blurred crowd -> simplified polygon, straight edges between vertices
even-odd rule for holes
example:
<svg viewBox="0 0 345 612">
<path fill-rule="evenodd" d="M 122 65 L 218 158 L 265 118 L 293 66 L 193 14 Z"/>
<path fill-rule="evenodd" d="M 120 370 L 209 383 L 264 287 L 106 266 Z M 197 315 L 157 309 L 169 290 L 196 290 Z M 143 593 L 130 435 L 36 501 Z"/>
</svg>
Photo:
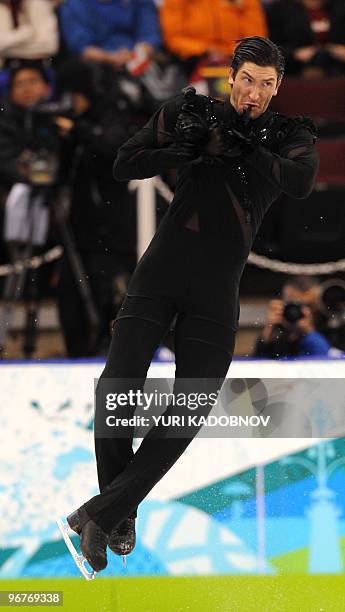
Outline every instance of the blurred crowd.
<svg viewBox="0 0 345 612">
<path fill-rule="evenodd" d="M 309 78 L 345 74 L 345 3 L 341 0 L 155 0 L 0 0 L 0 191 L 2 218 L 1 263 L 15 259 L 24 244 L 26 254 L 42 253 L 51 245 L 63 243 L 64 253 L 49 278 L 48 289 L 56 299 L 68 357 L 105 355 L 111 334 L 111 324 L 122 301 L 129 278 L 136 264 L 136 198 L 126 184 L 112 180 L 111 168 L 118 149 L 125 140 L 139 129 L 159 105 L 197 77 L 201 65 L 227 66 L 237 40 L 250 35 L 268 36 L 282 47 L 287 61 L 287 74 Z M 258 356 L 280 354 L 267 328 L 263 330 L 255 349 Z M 282 313 L 282 304 L 271 304 L 269 318 L 279 326 Z M 170 185 L 173 176 L 165 177 Z"/>
</svg>

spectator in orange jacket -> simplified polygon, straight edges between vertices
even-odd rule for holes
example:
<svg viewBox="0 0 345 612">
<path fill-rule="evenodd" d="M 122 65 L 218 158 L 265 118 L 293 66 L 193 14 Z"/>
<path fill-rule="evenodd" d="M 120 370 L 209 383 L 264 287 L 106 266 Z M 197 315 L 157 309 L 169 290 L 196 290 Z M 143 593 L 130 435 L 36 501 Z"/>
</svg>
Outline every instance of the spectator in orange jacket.
<svg viewBox="0 0 345 612">
<path fill-rule="evenodd" d="M 210 53 L 226 56 L 232 55 L 235 45 L 235 41 L 243 37 L 254 35 L 263 36 L 267 35 L 266 23 L 263 9 L 260 0 L 163 0 L 160 10 L 160 17 L 165 47 L 172 53 L 184 61 L 203 56 Z"/>
</svg>

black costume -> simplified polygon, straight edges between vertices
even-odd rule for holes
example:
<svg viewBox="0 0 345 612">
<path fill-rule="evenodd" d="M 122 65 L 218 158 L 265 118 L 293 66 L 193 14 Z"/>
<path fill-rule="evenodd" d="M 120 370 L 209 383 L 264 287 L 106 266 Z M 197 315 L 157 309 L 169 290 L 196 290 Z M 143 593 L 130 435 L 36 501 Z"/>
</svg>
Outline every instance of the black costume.
<svg viewBox="0 0 345 612">
<path fill-rule="evenodd" d="M 223 380 L 231 363 L 239 314 L 238 292 L 240 279 L 254 238 L 266 211 L 282 191 L 297 198 L 306 198 L 312 188 L 318 164 L 311 124 L 303 119 L 288 119 L 268 110 L 257 119 L 249 122 L 250 138 L 244 139 L 239 157 L 234 146 L 229 158 L 224 154 L 196 156 L 193 163 L 187 163 L 176 144 L 169 144 L 185 98 L 181 94 L 159 109 L 144 128 L 121 147 L 114 168 L 115 177 L 120 180 L 150 177 L 179 166 L 175 197 L 147 250 L 141 259 L 130 282 L 127 295 L 116 319 L 114 333 L 106 366 L 101 378 L 132 378 L 144 380 L 154 351 L 173 318 L 177 314 L 175 333 L 176 367 L 175 392 L 181 378 L 216 378 Z M 182 454 L 192 438 L 170 438 L 158 427 L 151 429 L 134 456 L 130 439 L 108 439 L 95 437 L 100 493 L 84 505 L 87 514 L 107 533 L 131 514 L 135 515 L 139 503 Z M 204 120 L 209 126 L 229 126 L 236 123 L 239 116 L 230 103 L 206 98 L 203 108 Z M 101 393 L 97 393 L 95 429 L 104 416 Z M 116 416 L 130 417 L 130 410 L 117 408 Z M 208 405 L 205 415 L 212 409 Z"/>
</svg>

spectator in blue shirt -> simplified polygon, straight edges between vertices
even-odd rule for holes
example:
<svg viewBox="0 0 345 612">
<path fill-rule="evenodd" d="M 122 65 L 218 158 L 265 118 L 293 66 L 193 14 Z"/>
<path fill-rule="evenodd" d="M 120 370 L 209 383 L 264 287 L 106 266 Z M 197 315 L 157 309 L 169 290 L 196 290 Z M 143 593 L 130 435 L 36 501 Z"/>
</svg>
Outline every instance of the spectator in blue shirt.
<svg viewBox="0 0 345 612">
<path fill-rule="evenodd" d="M 132 56 L 133 50 L 140 48 L 147 56 L 151 56 L 155 48 L 159 47 L 161 43 L 160 29 L 156 6 L 152 0 L 67 0 L 60 6 L 60 12 L 62 35 L 65 42 L 70 51 L 90 61 L 97 61 L 110 64 L 116 69 L 120 69 L 128 63 Z"/>
<path fill-rule="evenodd" d="M 290 278 L 282 288 L 282 300 L 271 300 L 268 305 L 267 319 L 263 329 L 257 339 L 253 356 L 275 359 L 286 357 L 301 356 L 327 356 L 332 354 L 332 347 L 324 334 L 324 322 L 318 307 L 318 300 L 320 289 L 318 278 L 307 276 L 296 276 Z"/>
</svg>

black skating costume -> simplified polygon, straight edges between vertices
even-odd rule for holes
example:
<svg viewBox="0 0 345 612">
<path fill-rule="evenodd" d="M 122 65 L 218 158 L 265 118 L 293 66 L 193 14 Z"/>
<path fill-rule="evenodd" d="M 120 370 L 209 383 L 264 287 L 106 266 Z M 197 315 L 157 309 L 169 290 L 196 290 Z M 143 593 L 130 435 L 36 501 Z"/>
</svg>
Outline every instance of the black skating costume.
<svg viewBox="0 0 345 612">
<path fill-rule="evenodd" d="M 314 148 L 315 139 L 311 122 L 302 118 L 290 119 L 267 110 L 258 119 L 249 121 L 246 141 L 242 142 L 239 154 L 211 156 L 207 154 L 196 163 L 187 163 L 179 168 L 174 199 L 149 246 L 139 263 L 130 282 L 127 295 L 116 319 L 113 338 L 102 378 L 132 378 L 144 380 L 154 352 L 176 314 L 175 338 L 176 378 L 224 378 L 231 363 L 239 314 L 238 292 L 240 279 L 253 241 L 266 211 L 282 191 L 296 198 L 306 198 L 312 189 L 318 165 L 318 158 Z M 82 506 L 89 516 L 108 533 L 129 516 L 135 516 L 138 504 L 182 454 L 192 438 L 159 438 L 151 430 L 134 455 L 130 438 L 114 439 L 96 438 L 96 451 L 100 493 Z M 148 178 L 177 166 L 169 141 L 185 99 L 182 93 L 159 109 L 144 128 L 122 146 L 115 161 L 114 174 L 120 180 Z M 203 119 L 210 127 L 236 125 L 239 116 L 231 104 L 203 97 Z M 96 421 L 103 418 L 104 398 L 97 397 Z M 130 410 L 126 408 L 119 416 L 129 417 Z"/>
</svg>

